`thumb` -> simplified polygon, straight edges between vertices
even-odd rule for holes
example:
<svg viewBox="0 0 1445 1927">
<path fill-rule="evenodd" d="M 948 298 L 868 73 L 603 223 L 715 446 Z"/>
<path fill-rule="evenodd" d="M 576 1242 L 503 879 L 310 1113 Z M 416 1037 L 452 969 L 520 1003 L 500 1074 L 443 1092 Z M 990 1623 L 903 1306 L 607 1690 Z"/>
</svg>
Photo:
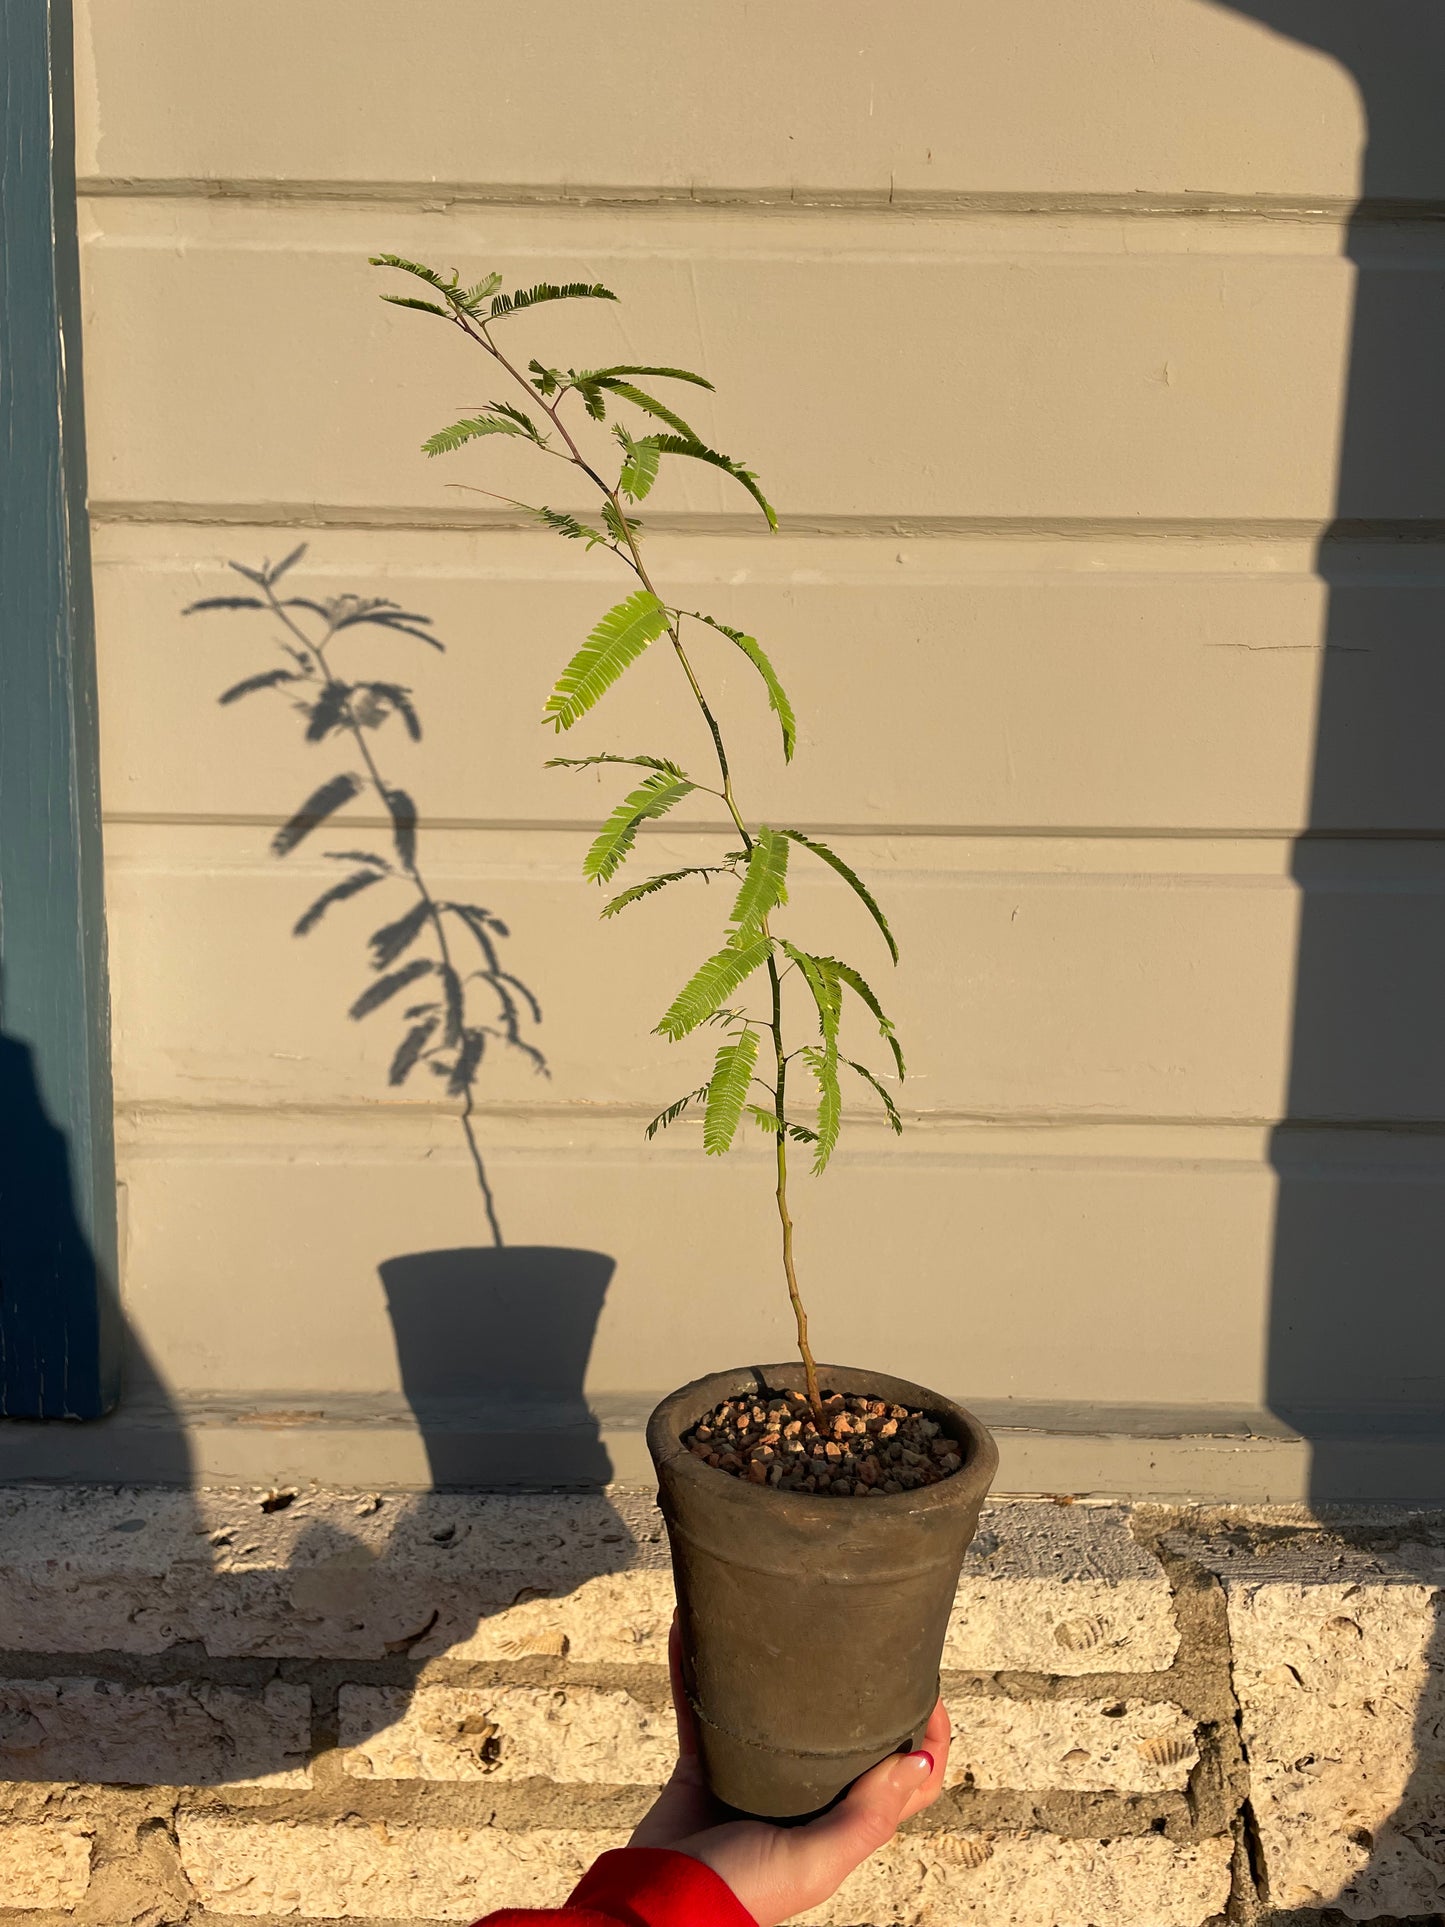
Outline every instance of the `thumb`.
<svg viewBox="0 0 1445 1927">
<path fill-rule="evenodd" d="M 930 1753 L 920 1751 L 889 1758 L 861 1777 L 838 1806 L 803 1829 L 797 1837 L 807 1884 L 827 1896 L 864 1860 L 893 1837 L 902 1820 L 925 1803 L 920 1797 L 940 1771 Z"/>
</svg>

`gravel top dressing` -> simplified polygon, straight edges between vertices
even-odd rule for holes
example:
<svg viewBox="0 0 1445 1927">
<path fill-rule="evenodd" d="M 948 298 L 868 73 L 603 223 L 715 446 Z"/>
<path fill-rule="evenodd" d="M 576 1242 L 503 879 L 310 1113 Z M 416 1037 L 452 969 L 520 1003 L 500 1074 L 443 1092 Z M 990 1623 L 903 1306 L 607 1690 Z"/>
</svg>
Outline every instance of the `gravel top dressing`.
<svg viewBox="0 0 1445 1927">
<path fill-rule="evenodd" d="M 959 1470 L 964 1459 L 961 1444 L 921 1411 L 863 1396 L 832 1393 L 823 1398 L 824 1426 L 820 1431 L 805 1397 L 797 1391 L 767 1396 L 745 1396 L 726 1399 L 682 1437 L 684 1446 L 708 1464 L 754 1484 L 839 1497 L 882 1496 L 935 1484 Z"/>
</svg>

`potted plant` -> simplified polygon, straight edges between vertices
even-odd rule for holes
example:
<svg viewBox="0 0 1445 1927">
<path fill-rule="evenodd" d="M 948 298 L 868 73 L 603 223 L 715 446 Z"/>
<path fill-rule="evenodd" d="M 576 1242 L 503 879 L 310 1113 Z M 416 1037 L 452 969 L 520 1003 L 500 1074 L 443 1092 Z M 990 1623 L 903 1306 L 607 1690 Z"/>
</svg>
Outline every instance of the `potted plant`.
<svg viewBox="0 0 1445 1927">
<path fill-rule="evenodd" d="M 674 1559 L 687 1689 L 697 1712 L 704 1763 L 716 1795 L 740 1810 L 782 1818 L 817 1810 L 881 1757 L 915 1743 L 935 1702 L 943 1637 L 961 1563 L 998 1458 L 991 1437 L 971 1415 L 929 1389 L 876 1372 L 816 1365 L 797 1276 L 789 1201 L 789 1149 L 801 1146 L 821 1174 L 839 1138 L 845 1072 L 876 1096 L 893 1131 L 903 1128 L 895 1100 L 879 1073 L 843 1051 L 844 1014 L 871 1019 L 901 1080 L 905 1066 L 894 1028 L 868 981 L 856 967 L 798 943 L 780 928 L 793 856 L 826 865 L 853 893 L 894 963 L 898 946 L 870 889 L 836 851 L 800 830 L 752 822 L 736 797 L 724 734 L 694 657 L 695 640 L 739 651 L 759 674 L 788 762 L 796 744 L 795 714 L 774 667 L 754 637 L 664 596 L 643 553 L 644 527 L 633 511 L 651 491 L 664 459 L 703 462 L 735 480 L 774 529 L 777 521 L 753 471 L 708 445 L 654 385 L 712 388 L 686 368 L 629 364 L 565 370 L 513 351 L 514 318 L 546 302 L 617 299 L 598 283 L 543 284 L 506 294 L 495 272 L 473 285 L 390 253 L 372 259 L 426 286 L 382 298 L 445 321 L 488 359 L 504 395 L 431 435 L 423 449 L 433 457 L 497 435 L 521 441 L 566 466 L 594 508 L 508 503 L 562 538 L 609 550 L 632 579 L 630 594 L 603 615 L 547 697 L 542 721 L 565 733 L 656 643 L 670 654 L 706 724 L 717 772 L 703 779 L 664 755 L 602 753 L 551 761 L 569 770 L 616 764 L 642 773 L 601 826 L 582 863 L 586 879 L 608 887 L 634 852 L 639 831 L 694 793 L 717 798 L 731 826 L 715 861 L 633 882 L 604 903 L 605 918 L 696 876 L 729 878 L 736 886 L 726 932 L 661 1015 L 656 1031 L 678 1043 L 708 1025 L 722 1031 L 709 1077 L 652 1119 L 649 1137 L 698 1106 L 706 1153 L 725 1154 L 747 1123 L 773 1140 L 782 1273 L 796 1325 L 798 1362 L 717 1372 L 671 1394 L 654 1412 L 647 1431 Z"/>
</svg>

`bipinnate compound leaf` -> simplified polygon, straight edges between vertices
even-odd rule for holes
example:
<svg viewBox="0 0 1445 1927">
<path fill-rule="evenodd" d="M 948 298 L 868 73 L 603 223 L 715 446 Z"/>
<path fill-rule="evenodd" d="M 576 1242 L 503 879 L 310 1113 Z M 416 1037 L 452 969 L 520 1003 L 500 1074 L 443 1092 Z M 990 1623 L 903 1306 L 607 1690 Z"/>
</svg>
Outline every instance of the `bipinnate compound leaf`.
<svg viewBox="0 0 1445 1927">
<path fill-rule="evenodd" d="M 747 867 L 730 918 L 736 933 L 732 941 L 739 944 L 750 941 L 770 912 L 787 901 L 786 877 L 789 845 L 784 836 L 763 825 L 757 832 L 747 860 Z"/>
<path fill-rule="evenodd" d="M 751 1117 L 758 1126 L 770 1135 L 776 1137 L 782 1133 L 784 1127 L 776 1112 L 759 1105 L 748 1104 L 745 1108 L 745 1114 Z M 812 1144 L 817 1142 L 817 1132 L 789 1120 L 786 1125 L 786 1136 L 799 1143 Z"/>
<path fill-rule="evenodd" d="M 615 432 L 625 454 L 619 477 L 619 488 L 634 502 L 643 500 L 652 487 L 658 472 L 660 457 L 656 441 L 652 438 L 635 439 L 619 426 Z"/>
<path fill-rule="evenodd" d="M 690 458 L 709 464 L 723 471 L 745 488 L 762 510 L 771 529 L 777 529 L 776 513 L 762 492 L 755 474 L 737 461 L 693 439 L 677 435 L 661 434 L 650 438 L 661 452 Z"/>
<path fill-rule="evenodd" d="M 653 1118 L 645 1130 L 645 1136 L 649 1141 L 661 1130 L 665 1129 L 680 1118 L 693 1103 L 704 1101 L 708 1094 L 708 1084 L 704 1085 L 676 1100 Z"/>
<path fill-rule="evenodd" d="M 681 990 L 656 1027 L 657 1033 L 677 1041 L 708 1020 L 740 985 L 767 961 L 772 952 L 772 940 L 759 935 L 746 944 L 730 945 L 708 959 Z"/>
<path fill-rule="evenodd" d="M 758 1032 L 748 1026 L 733 1039 L 719 1047 L 709 1084 L 703 1127 L 705 1153 L 715 1155 L 724 1153 L 730 1148 L 750 1090 L 759 1044 Z"/>
<path fill-rule="evenodd" d="M 852 989 L 869 1010 L 878 1023 L 880 1034 L 888 1044 L 894 1059 L 899 1080 L 906 1076 L 903 1057 L 892 1021 L 885 1015 L 876 996 L 858 971 L 852 967 L 837 960 L 831 960 L 835 965 L 840 981 Z"/>
<path fill-rule="evenodd" d="M 510 294 L 497 294 L 491 301 L 490 318 L 497 319 L 518 310 L 557 300 L 586 298 L 616 301 L 618 296 L 603 285 L 573 282 L 564 284 L 540 283 L 529 289 L 517 290 Z"/>
<path fill-rule="evenodd" d="M 693 876 L 709 877 L 719 874 L 735 874 L 729 866 L 692 866 L 678 871 L 656 875 L 626 889 L 607 902 L 600 913 L 603 918 L 611 917 L 632 904 L 664 888 L 674 882 Z"/>
<path fill-rule="evenodd" d="M 422 445 L 423 452 L 430 456 L 452 452 L 474 440 L 493 435 L 526 437 L 543 446 L 544 439 L 533 423 L 520 411 L 501 404 L 489 404 L 489 412 L 463 418 L 430 436 Z"/>
<path fill-rule="evenodd" d="M 870 891 L 849 865 L 830 848 L 798 831 L 789 829 L 782 832 L 784 836 L 808 849 L 841 876 L 862 902 L 880 930 L 894 963 L 898 962 L 899 955 L 897 946 L 883 912 Z"/>
<path fill-rule="evenodd" d="M 714 384 L 705 378 L 693 372 L 672 366 L 640 365 L 617 365 L 601 369 L 588 371 L 588 379 L 610 381 L 618 377 L 642 376 L 652 378 L 665 378 L 681 380 L 710 391 L 714 391 Z"/>
<path fill-rule="evenodd" d="M 801 1054 L 816 1079 L 819 1089 L 817 1132 L 813 1168 L 814 1175 L 820 1175 L 826 1167 L 836 1145 L 841 1125 L 841 1093 L 838 1072 L 838 1058 L 835 1038 L 833 1048 L 803 1047 Z"/>
<path fill-rule="evenodd" d="M 848 1066 L 871 1086 L 883 1103 L 890 1127 L 895 1134 L 902 1135 L 903 1125 L 893 1097 L 875 1074 L 867 1066 L 850 1059 L 843 1059 Z"/>
<path fill-rule="evenodd" d="M 546 705 L 544 720 L 550 720 L 558 731 L 571 728 L 668 627 L 668 612 L 656 595 L 641 589 L 607 612 L 561 675 Z"/>
<path fill-rule="evenodd" d="M 359 793 L 362 787 L 361 779 L 351 773 L 342 773 L 330 779 L 314 792 L 273 838 L 271 848 L 277 857 L 288 855 L 314 829 Z"/>
<path fill-rule="evenodd" d="M 754 637 L 704 614 L 692 611 L 677 611 L 678 615 L 686 613 L 727 637 L 750 661 L 762 679 L 768 696 L 769 705 L 778 718 L 781 732 L 785 762 L 791 762 L 796 746 L 796 721 L 791 703 L 769 659 Z"/>
<path fill-rule="evenodd" d="M 614 809 L 591 846 L 584 861 L 583 874 L 589 880 L 605 882 L 613 876 L 632 849 L 639 828 L 643 822 L 663 816 L 679 801 L 692 792 L 695 786 L 686 778 L 658 772 L 650 775 Z"/>
<path fill-rule="evenodd" d="M 686 440 L 696 443 L 699 439 L 687 421 L 668 406 L 630 382 L 594 375 L 592 385 L 631 403 L 646 413 L 665 422 Z"/>
</svg>

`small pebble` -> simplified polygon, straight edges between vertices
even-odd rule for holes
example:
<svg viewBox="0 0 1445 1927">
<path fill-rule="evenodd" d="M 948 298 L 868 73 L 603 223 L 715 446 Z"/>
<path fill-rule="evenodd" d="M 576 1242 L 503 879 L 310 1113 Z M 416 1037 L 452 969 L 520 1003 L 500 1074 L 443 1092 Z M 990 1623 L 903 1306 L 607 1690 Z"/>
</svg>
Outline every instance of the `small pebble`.
<svg viewBox="0 0 1445 1927">
<path fill-rule="evenodd" d="M 789 1392 L 759 1400 L 728 1400 L 704 1417 L 682 1442 L 707 1464 L 753 1484 L 833 1496 L 886 1496 L 934 1484 L 962 1468 L 963 1448 L 939 1423 L 905 1407 L 853 1394 L 828 1393 L 823 1401 L 824 1417 L 820 1428 L 802 1393 Z"/>
</svg>

